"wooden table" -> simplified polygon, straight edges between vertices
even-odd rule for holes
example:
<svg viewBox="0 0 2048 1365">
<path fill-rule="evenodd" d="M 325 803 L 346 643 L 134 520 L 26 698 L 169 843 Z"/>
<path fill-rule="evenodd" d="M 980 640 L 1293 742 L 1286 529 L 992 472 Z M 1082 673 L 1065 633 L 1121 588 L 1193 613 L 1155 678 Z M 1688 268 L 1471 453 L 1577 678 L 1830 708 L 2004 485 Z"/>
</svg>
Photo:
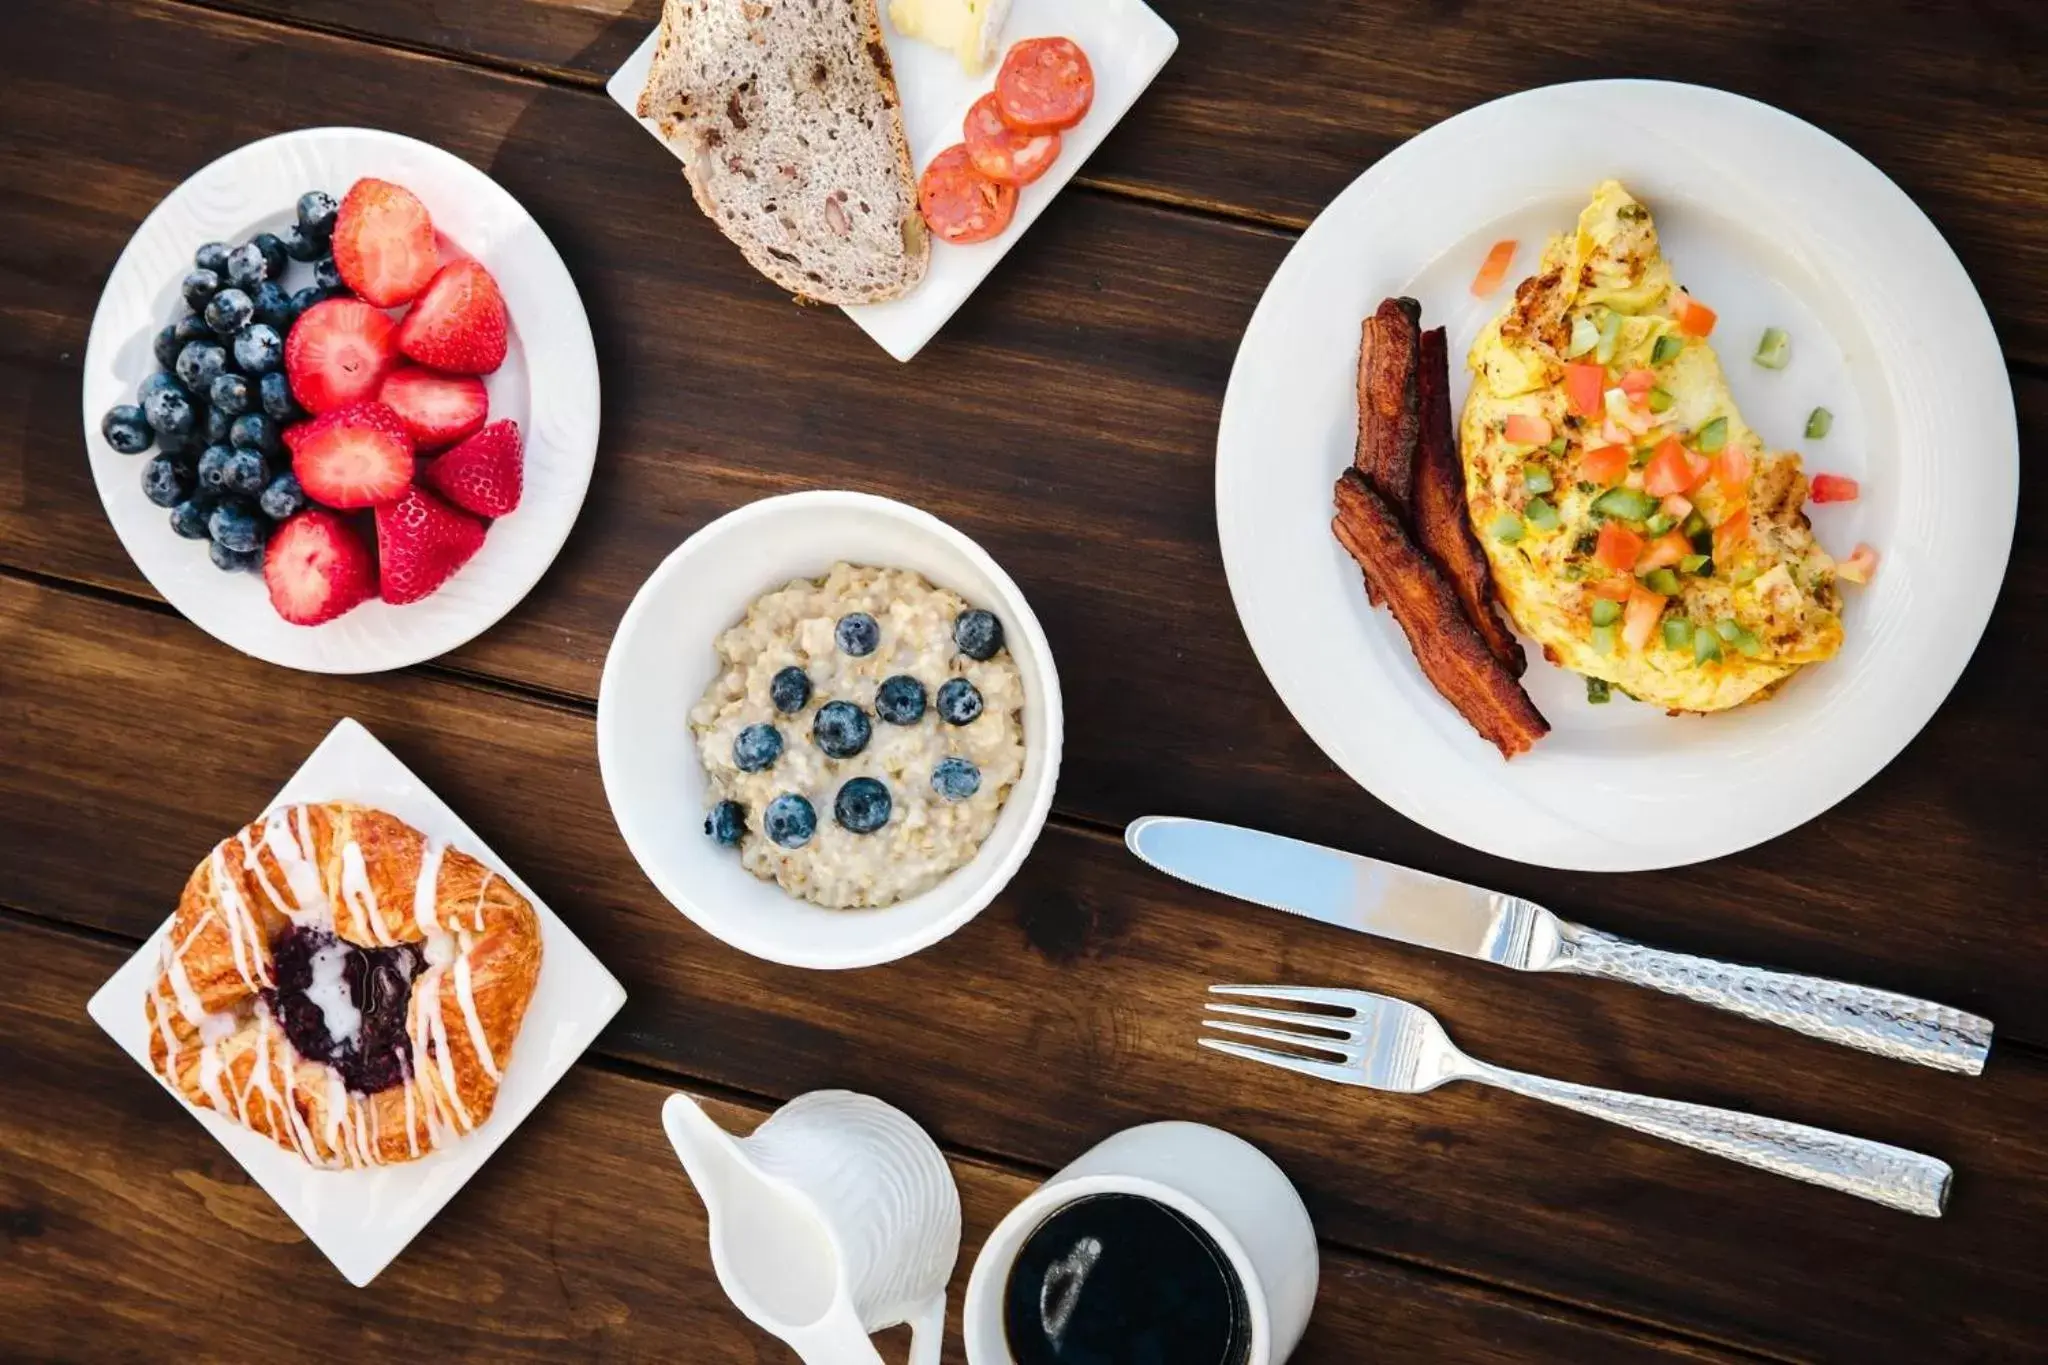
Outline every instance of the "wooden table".
<svg viewBox="0 0 2048 1365">
<path fill-rule="evenodd" d="M 2009 1361 L 2048 1354 L 2048 1012 L 2039 665 L 2048 624 L 2048 495 L 2026 480 L 2011 570 L 1988 633 L 1950 701 L 1897 761 L 1833 812 L 1742 857 L 1660 875 L 1586 876 L 1495 862 L 1411 826 L 1343 778 L 1301 734 L 1264 680 L 1232 614 L 1215 543 L 1210 469 L 1218 406 L 1239 334 L 1267 278 L 1317 207 L 1400 140 L 1485 98 L 1552 81 L 1623 73 L 1701 80 L 1768 99 L 1848 140 L 1925 206 L 1971 270 L 2005 342 L 2025 442 L 2048 435 L 2048 28 L 2032 0 L 1937 6 L 1647 0 L 1635 6 L 1153 0 L 1183 37 L 1179 56 L 1095 160 L 916 363 L 899 367 L 837 314 L 791 308 L 691 209 L 672 158 L 607 102 L 599 86 L 656 20 L 657 1 L 46 0 L 10 9 L 0 71 L 0 1053 L 0 1356 L 76 1360 L 277 1355 L 782 1361 L 709 1276 L 702 1211 L 659 1135 L 658 1104 L 676 1086 L 715 1097 L 738 1128 L 800 1091 L 835 1084 L 879 1093 L 925 1121 L 953 1157 L 968 1211 L 957 1289 L 985 1232 L 1034 1182 L 1121 1126 L 1180 1114 L 1219 1122 L 1264 1146 L 1300 1184 L 1324 1240 L 1322 1295 L 1300 1361 L 1736 1360 Z M 568 549 L 526 603 L 484 637 L 437 663 L 374 679 L 292 675 L 229 652 L 169 611 L 137 574 L 104 519 L 79 446 L 79 359 L 101 283 L 138 220 L 191 170 L 257 136 L 310 124 L 377 124 L 440 143 L 485 169 L 530 208 L 571 264 L 598 336 L 606 407 L 598 473 Z M 644 880 L 615 832 L 595 770 L 593 699 L 606 644 L 634 588 L 672 546 L 715 515 L 765 494 L 838 485 L 917 502 L 980 538 L 1033 598 L 1062 665 L 1071 725 L 1055 817 L 1017 883 L 957 937 L 885 970 L 811 975 L 750 960 L 696 932 Z M 253 813 L 340 715 L 362 718 L 516 866 L 628 985 L 623 1015 L 486 1169 L 368 1291 L 351 1290 L 200 1128 L 85 1019 L 85 998 L 163 917 L 199 854 Z M 1911 1069 L 1597 981 L 1535 980 L 1346 936 L 1175 886 L 1122 852 L 1120 825 L 1153 810 L 1247 821 L 1517 891 L 1659 944 L 1905 989 L 1992 1016 L 2000 1042 L 1978 1080 Z M 1339 977 L 1420 1000 L 1479 1055 L 1587 1081 L 1754 1109 L 1936 1152 L 1959 1170 L 1949 1217 L 1922 1222 L 1471 1086 L 1405 1099 L 1310 1085 L 1192 1048 L 1200 991 L 1211 980 Z"/>
</svg>

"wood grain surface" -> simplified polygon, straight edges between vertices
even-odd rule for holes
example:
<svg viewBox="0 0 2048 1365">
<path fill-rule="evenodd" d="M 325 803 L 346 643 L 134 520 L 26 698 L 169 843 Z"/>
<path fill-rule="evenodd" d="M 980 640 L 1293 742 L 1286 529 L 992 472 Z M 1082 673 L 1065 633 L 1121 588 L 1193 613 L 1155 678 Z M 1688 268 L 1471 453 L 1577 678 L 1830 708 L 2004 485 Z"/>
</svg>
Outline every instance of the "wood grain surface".
<svg viewBox="0 0 2048 1365">
<path fill-rule="evenodd" d="M 1901 181 L 1957 245 L 2010 349 L 2024 445 L 2048 435 L 2048 102 L 2038 10 L 1997 0 L 1958 9 L 1651 2 L 1628 21 L 1654 58 L 1617 57 L 1612 18 L 1480 5 L 1156 4 L 1183 34 L 1181 54 L 1099 156 L 914 365 L 898 367 L 835 313 L 789 308 L 690 208 L 673 161 L 594 89 L 654 22 L 652 1 L 469 3 L 52 0 L 10 17 L 0 77 L 0 751 L 0 952 L 23 984 L 0 994 L 0 1355 L 45 1360 L 257 1355 L 281 1336 L 485 1358 L 786 1359 L 731 1311 L 707 1273 L 701 1212 L 658 1135 L 663 1086 L 711 1086 L 737 1127 L 806 1088 L 862 1087 L 909 1108 L 956 1156 L 973 1243 L 1033 1182 L 1125 1124 L 1177 1115 L 1218 1121 L 1271 1151 L 1302 1187 L 1326 1244 L 1323 1294 L 1302 1360 L 2021 1360 L 2048 1355 L 2038 1231 L 2048 1213 L 2048 1023 L 2037 667 L 2048 616 L 2048 496 L 2025 480 L 2013 564 L 1984 642 L 1945 708 L 1895 763 L 1836 810 L 1764 847 L 1703 867 L 1627 878 L 1550 872 L 1484 858 L 1407 823 L 1337 774 L 1274 698 L 1235 621 L 1214 542 L 1213 427 L 1239 334 L 1294 228 L 1398 140 L 1489 96 L 1556 80 L 1619 74 L 1694 78 L 1763 96 L 1841 135 Z M 605 372 L 604 440 L 589 502 L 561 560 L 506 622 L 438 665 L 371 680 L 290 675 L 227 652 L 157 603 L 107 526 L 79 448 L 79 360 L 100 286 L 136 222 L 192 169 L 264 133 L 319 123 L 372 123 L 439 142 L 486 169 L 535 213 L 584 290 Z M 1067 691 L 1069 742 L 1054 822 L 1014 886 L 960 935 L 909 961 L 862 973 L 802 973 L 743 958 L 691 928 L 646 883 L 616 834 L 596 774 L 591 701 L 610 633 L 645 573 L 704 521 L 765 493 L 838 485 L 903 497 L 962 526 L 1016 576 L 1047 626 Z M 83 999 L 163 917 L 196 858 L 257 810 L 340 715 L 361 718 L 506 856 L 628 985 L 629 1007 L 523 1131 L 367 1295 L 349 1290 L 178 1107 L 83 1019 Z M 2001 1039 L 1981 1080 L 1926 1074 L 1599 981 L 1539 981 L 1359 939 L 1178 887 L 1129 860 L 1113 831 L 1150 810 L 1208 815 L 1318 839 L 1530 895 L 1599 925 L 1665 945 L 1919 992 L 1993 1016 Z M 1202 987 L 1221 978 L 1341 981 L 1427 1004 L 1476 1056 L 1580 1080 L 1771 1113 L 1934 1152 L 1958 1168 L 1951 1216 L 1924 1223 L 1469 1086 L 1405 1098 L 1325 1088 L 1193 1049 Z M 277 1290 L 263 1311 L 220 1321 L 223 1266 Z"/>
</svg>

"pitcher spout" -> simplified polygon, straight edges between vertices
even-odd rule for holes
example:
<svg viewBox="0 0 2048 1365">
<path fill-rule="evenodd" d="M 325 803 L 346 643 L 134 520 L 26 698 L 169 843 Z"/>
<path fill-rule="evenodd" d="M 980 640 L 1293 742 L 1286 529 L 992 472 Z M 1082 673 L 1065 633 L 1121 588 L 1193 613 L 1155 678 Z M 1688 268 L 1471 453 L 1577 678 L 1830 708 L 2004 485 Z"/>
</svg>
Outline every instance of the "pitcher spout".
<svg viewBox="0 0 2048 1365">
<path fill-rule="evenodd" d="M 719 1219 L 734 1176 L 745 1172 L 746 1164 L 734 1138 L 718 1125 L 692 1096 L 674 1092 L 664 1103 L 662 1115 L 665 1132 L 713 1220 Z"/>
</svg>

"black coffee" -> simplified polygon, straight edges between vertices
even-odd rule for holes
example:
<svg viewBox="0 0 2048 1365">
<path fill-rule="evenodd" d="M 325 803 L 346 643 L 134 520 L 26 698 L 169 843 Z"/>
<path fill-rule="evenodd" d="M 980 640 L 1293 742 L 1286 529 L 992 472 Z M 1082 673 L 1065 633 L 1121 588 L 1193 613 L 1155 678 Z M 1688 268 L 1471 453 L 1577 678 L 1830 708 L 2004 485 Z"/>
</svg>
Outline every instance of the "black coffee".
<svg viewBox="0 0 2048 1365">
<path fill-rule="evenodd" d="M 1166 1205 L 1142 1196 L 1113 1194 L 1083 1198 L 1053 1213 L 1029 1235 L 1012 1267 L 1005 1291 L 1004 1323 L 1007 1342 L 1018 1365 L 1239 1365 L 1249 1357 L 1251 1325 L 1243 1287 L 1221 1248 L 1202 1228 Z"/>
</svg>

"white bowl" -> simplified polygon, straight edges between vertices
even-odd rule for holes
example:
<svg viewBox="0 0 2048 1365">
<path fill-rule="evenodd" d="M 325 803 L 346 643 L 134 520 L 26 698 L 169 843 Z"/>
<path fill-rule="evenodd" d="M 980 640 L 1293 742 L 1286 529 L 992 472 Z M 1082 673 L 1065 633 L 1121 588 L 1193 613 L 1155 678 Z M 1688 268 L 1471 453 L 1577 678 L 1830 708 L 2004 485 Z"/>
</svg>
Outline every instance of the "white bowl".
<svg viewBox="0 0 2048 1365">
<path fill-rule="evenodd" d="M 684 541 L 644 583 L 622 620 L 605 661 L 596 720 L 600 763 L 607 799 L 629 849 L 662 894 L 704 931 L 752 955 L 789 966 L 836 969 L 876 965 L 919 951 L 966 924 L 1010 881 L 1039 835 L 1051 806 L 1063 741 L 1063 711 L 1057 673 L 1042 629 L 1020 590 L 987 553 L 961 532 L 925 512 L 885 498 L 839 490 L 770 497 L 723 516 Z M 1025 767 L 992 832 L 973 860 L 924 893 L 881 909 L 835 910 L 812 905 L 745 871 L 735 854 L 704 836 L 707 782 L 686 716 L 716 672 L 715 638 L 741 619 L 755 598 L 794 579 L 821 577 L 839 561 L 912 570 L 998 615 L 1025 683 Z"/>
</svg>

